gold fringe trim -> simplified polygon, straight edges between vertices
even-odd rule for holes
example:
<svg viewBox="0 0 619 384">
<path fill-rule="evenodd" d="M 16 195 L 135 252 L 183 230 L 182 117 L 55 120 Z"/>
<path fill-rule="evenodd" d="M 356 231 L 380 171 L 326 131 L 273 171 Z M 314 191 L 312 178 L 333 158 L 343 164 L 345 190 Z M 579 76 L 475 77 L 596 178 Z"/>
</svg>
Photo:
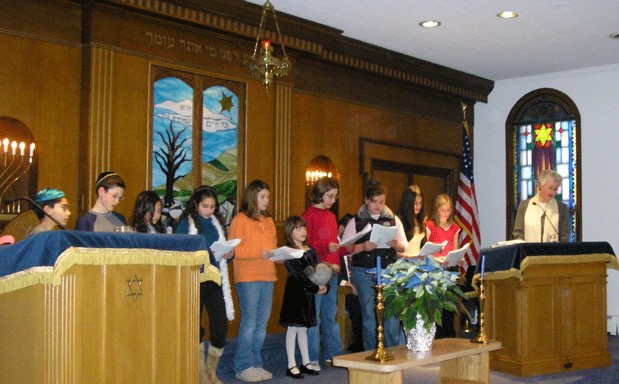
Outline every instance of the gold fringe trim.
<svg viewBox="0 0 619 384">
<path fill-rule="evenodd" d="M 70 247 L 61 254 L 56 261 L 54 267 L 45 266 L 35 267 L 0 278 L 0 294 L 10 292 L 37 284 L 45 284 L 60 285 L 62 275 L 74 265 L 152 265 L 175 266 L 194 266 L 205 265 L 205 272 L 200 274 L 200 282 L 209 280 L 221 284 L 221 276 L 217 268 L 209 264 L 208 252 L 204 250 L 192 252 L 146 249 L 110 248 L 94 248 Z"/>
</svg>

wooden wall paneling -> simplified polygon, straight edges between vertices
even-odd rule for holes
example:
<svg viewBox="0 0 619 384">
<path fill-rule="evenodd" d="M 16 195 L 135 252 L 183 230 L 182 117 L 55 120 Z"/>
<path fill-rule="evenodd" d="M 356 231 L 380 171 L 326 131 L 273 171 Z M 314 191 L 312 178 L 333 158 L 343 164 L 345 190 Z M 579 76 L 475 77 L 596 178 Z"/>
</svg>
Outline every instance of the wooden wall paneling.
<svg viewBox="0 0 619 384">
<path fill-rule="evenodd" d="M 251 78 L 248 67 L 256 37 L 232 36 L 212 28 L 200 28 L 200 23 L 197 18 L 194 23 L 178 22 L 179 14 L 171 14 L 167 17 L 156 17 L 151 13 L 155 7 L 159 10 L 172 10 L 165 1 L 158 5 L 151 1 L 143 2 L 146 6 L 141 10 L 134 10 L 130 7 L 119 7 L 112 4 L 103 4 L 97 1 L 88 3 L 88 16 L 91 23 L 89 38 L 92 43 L 112 48 L 117 51 L 126 52 L 189 67 L 210 70 L 230 76 L 239 76 L 247 79 Z M 293 79 L 294 74 L 290 73 L 288 77 L 289 82 Z M 226 24 L 217 24 L 225 29 Z"/>
<path fill-rule="evenodd" d="M 291 97 L 292 91 L 291 87 L 277 84 L 275 87 L 276 96 L 275 147 L 275 160 L 274 191 L 277 198 L 273 201 L 272 205 L 276 221 L 284 221 L 290 214 L 290 173 L 291 131 Z"/>
<path fill-rule="evenodd" d="M 23 36 L 40 40 L 72 45 L 79 45 L 81 41 L 82 25 L 82 8 L 78 2 L 65 0 L 32 0 L 28 1 L 14 0 L 0 0 L 0 8 L 2 12 L 0 19 L 0 29 Z M 23 62 L 37 62 L 27 60 Z"/>
<path fill-rule="evenodd" d="M 70 207 L 74 214 L 69 225 L 74 222 L 77 203 L 77 182 L 78 164 L 77 160 L 79 131 L 80 66 L 80 50 L 77 46 L 0 33 L 0 45 L 10 54 L 0 55 L 0 84 L 2 84 L 2 97 L 0 101 L 0 116 L 9 116 L 19 120 L 29 128 L 36 142 L 35 157 L 38 167 L 36 189 L 51 187 L 62 189 L 67 195 Z"/>
<path fill-rule="evenodd" d="M 301 213 L 305 208 L 305 169 L 315 156 L 324 155 L 331 159 L 337 168 L 340 175 L 339 207 L 340 215 L 349 212 L 356 212 L 361 204 L 358 193 L 360 185 L 356 160 L 358 156 L 358 146 L 357 142 L 358 132 L 357 116 L 363 116 L 372 110 L 368 107 L 362 106 L 327 97 L 299 92 L 293 94 L 292 113 L 291 160 L 291 213 Z"/>
<path fill-rule="evenodd" d="M 378 141 L 367 138 L 360 138 L 360 171 L 365 183 L 375 175 L 376 169 L 380 170 L 391 169 L 410 174 L 414 183 L 420 183 L 426 205 L 426 214 L 431 215 L 434 197 L 439 193 L 447 193 L 454 197 L 456 192 L 460 163 L 460 154 L 456 152 L 439 151 L 412 146 L 406 146 L 391 142 Z M 399 185 L 394 187 L 402 192 L 404 186 Z M 391 204 L 395 206 L 399 203 L 399 197 L 397 202 Z M 414 180 L 418 176 L 422 176 L 418 181 Z M 391 187 L 386 184 L 387 189 Z"/>
<path fill-rule="evenodd" d="M 149 123 L 152 111 L 149 107 L 149 97 L 151 90 L 149 80 L 149 61 L 138 56 L 115 52 L 113 56 L 113 73 L 111 81 L 111 106 L 109 119 L 111 124 L 110 139 L 110 169 L 120 174 L 126 184 L 126 189 L 124 195 L 125 200 L 115 209 L 129 220 L 136 197 L 142 190 L 151 189 L 149 175 L 151 164 L 150 156 L 152 143 L 151 130 Z"/>
<path fill-rule="evenodd" d="M 93 47 L 90 50 L 90 68 L 86 69 L 88 75 L 88 121 L 86 122 L 85 145 L 82 149 L 87 154 L 86 161 L 86 168 L 80 176 L 82 180 L 80 184 L 80 206 L 79 215 L 87 211 L 93 206 L 96 195 L 95 186 L 97 176 L 102 172 L 111 170 L 112 123 L 111 119 L 112 113 L 113 51 L 108 49 Z"/>
</svg>

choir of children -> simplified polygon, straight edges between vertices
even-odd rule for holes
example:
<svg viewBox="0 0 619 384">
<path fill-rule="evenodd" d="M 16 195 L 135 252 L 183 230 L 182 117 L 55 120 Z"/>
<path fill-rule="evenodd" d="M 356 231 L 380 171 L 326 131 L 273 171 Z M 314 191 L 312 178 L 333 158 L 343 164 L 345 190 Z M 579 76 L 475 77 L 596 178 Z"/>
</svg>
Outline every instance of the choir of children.
<svg viewBox="0 0 619 384">
<path fill-rule="evenodd" d="M 279 323 L 287 328 L 286 346 L 288 357 L 287 376 L 298 379 L 308 374 L 319 375 L 321 358 L 328 363 L 333 357 L 342 353 L 340 331 L 336 322 L 338 274 L 325 285 L 318 285 L 312 282 L 306 272 L 306 267 L 315 267 L 319 262 L 345 266 L 342 279 L 353 288 L 360 312 L 363 346 L 366 351 L 376 349 L 375 287 L 379 271 L 400 257 L 415 257 L 426 240 L 439 243 L 447 239 L 447 245 L 441 255 L 457 247 L 460 229 L 453 219 L 452 201 L 448 194 L 440 194 L 435 200 L 433 215 L 429 219 L 425 215 L 423 196 L 418 185 L 411 185 L 404 190 L 397 215 L 385 205 L 386 189 L 378 183 L 371 182 L 365 194 L 365 202 L 354 216 L 348 214 L 340 229 L 331 208 L 338 198 L 339 186 L 335 179 L 324 177 L 315 182 L 312 193 L 313 204 L 300 216 L 291 216 L 284 223 L 287 245 L 303 251 L 302 257 L 285 261 L 288 274 Z M 241 240 L 236 249 L 217 260 L 211 253 L 211 262 L 224 274 L 221 285 L 202 281 L 200 292 L 201 313 L 205 307 L 209 317 L 210 339 L 208 350 L 203 340 L 204 328 L 200 333 L 200 383 L 221 384 L 216 374 L 217 364 L 226 342 L 228 322 L 235 318 L 228 277 L 227 264 L 234 256 L 234 281 L 240 309 L 240 320 L 234 364 L 237 379 L 248 382 L 257 382 L 272 379 L 272 373 L 264 369 L 261 353 L 271 312 L 276 269 L 271 257 L 277 243 L 275 224 L 269 212 L 270 187 L 261 180 L 254 180 L 245 188 L 238 214 L 233 218 L 227 237 Z M 176 225 L 175 233 L 203 235 L 209 248 L 214 242 L 227 240 L 222 226 L 217 193 L 209 185 L 195 189 Z M 77 221 L 76 229 L 88 231 L 113 231 L 126 226 L 125 217 L 113 211 L 124 198 L 125 182 L 115 172 L 105 172 L 98 176 L 95 189 L 96 197 L 94 206 Z M 161 222 L 162 201 L 154 191 L 143 191 L 137 197 L 131 218 L 131 231 L 147 233 L 171 233 L 173 229 L 164 227 Z M 44 189 L 37 194 L 36 201 L 41 209 L 41 223 L 32 234 L 66 225 L 70 213 L 64 192 L 56 189 Z M 348 238 L 363 230 L 367 224 L 396 227 L 393 238 L 387 242 L 388 248 L 377 248 L 377 244 L 371 241 L 369 233 L 347 246 L 339 246 Z M 402 345 L 404 340 L 397 318 L 383 319 L 384 346 Z M 302 364 L 297 365 L 295 355 L 297 341 L 301 352 Z"/>
</svg>

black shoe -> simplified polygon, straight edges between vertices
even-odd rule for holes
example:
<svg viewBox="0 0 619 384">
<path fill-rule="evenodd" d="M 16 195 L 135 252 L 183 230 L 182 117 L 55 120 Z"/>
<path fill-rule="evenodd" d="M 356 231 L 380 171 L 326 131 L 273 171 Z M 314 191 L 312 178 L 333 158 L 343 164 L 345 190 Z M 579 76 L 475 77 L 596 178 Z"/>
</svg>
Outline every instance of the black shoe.
<svg viewBox="0 0 619 384">
<path fill-rule="evenodd" d="M 286 375 L 295 379 L 299 379 L 304 378 L 304 375 L 301 373 L 293 373 L 292 370 L 298 367 L 295 367 L 287 369 L 286 374 Z M 299 370 L 298 368 L 297 370 Z"/>
<path fill-rule="evenodd" d="M 303 373 L 314 376 L 319 375 L 319 371 L 317 371 L 311 368 L 311 364 L 307 363 L 309 364 L 299 366 L 300 371 Z"/>
</svg>

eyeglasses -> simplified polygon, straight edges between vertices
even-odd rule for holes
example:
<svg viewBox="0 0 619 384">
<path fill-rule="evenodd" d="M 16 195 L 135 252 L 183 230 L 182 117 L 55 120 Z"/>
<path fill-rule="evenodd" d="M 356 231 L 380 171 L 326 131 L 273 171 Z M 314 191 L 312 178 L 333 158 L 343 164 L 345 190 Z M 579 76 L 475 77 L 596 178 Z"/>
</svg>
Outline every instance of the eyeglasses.
<svg viewBox="0 0 619 384">
<path fill-rule="evenodd" d="M 124 196 L 118 193 L 114 193 L 110 196 L 114 199 L 119 201 L 119 202 L 124 200 Z M 110 194 L 110 192 L 108 191 L 105 192 L 108 194 Z"/>
</svg>

